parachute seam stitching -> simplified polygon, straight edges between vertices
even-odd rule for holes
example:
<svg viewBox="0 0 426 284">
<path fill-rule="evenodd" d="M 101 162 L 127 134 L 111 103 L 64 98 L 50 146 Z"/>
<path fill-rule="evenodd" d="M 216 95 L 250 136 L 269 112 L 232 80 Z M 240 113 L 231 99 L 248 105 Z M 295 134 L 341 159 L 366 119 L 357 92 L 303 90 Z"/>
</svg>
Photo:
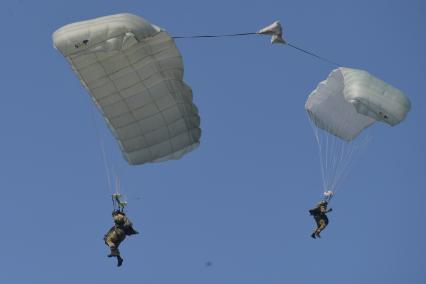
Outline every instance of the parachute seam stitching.
<svg viewBox="0 0 426 284">
<path fill-rule="evenodd" d="M 163 112 L 158 105 L 156 100 L 152 97 L 150 89 L 148 89 L 149 95 L 153 102 L 157 108 L 158 111 L 166 124 L 167 129 L 168 133 L 168 137 L 171 137 L 171 134 L 169 126 Z M 130 62 L 130 60 L 127 55 L 123 51 L 123 53 L 136 74 L 141 82 L 143 82 L 143 81 L 140 75 L 133 63 Z M 152 49 L 151 45 L 147 41 L 147 46 L 149 50 L 150 57 L 154 58 L 155 61 L 157 59 L 156 58 L 155 54 Z M 160 66 L 156 68 L 158 73 L 165 77 L 163 72 L 159 70 L 161 70 L 161 66 L 160 62 L 155 62 L 154 60 L 154 65 L 156 66 Z M 170 139 L 167 139 L 167 140 L 172 151 L 173 152 L 175 152 L 173 145 Z M 151 146 L 148 147 L 150 150 L 152 154 L 151 147 Z"/>
<path fill-rule="evenodd" d="M 104 71 L 107 77 L 113 85 L 116 90 L 117 90 L 117 94 L 121 99 L 131 115 L 135 118 L 133 112 L 127 103 L 122 95 L 121 90 L 119 89 L 114 81 L 108 72 L 107 73 L 104 64 L 103 66 L 103 61 L 98 57 L 98 53 L 95 53 L 95 55 L 100 65 Z M 140 133 L 140 137 L 141 135 L 146 142 L 146 139 L 145 134 L 144 136 L 141 128 L 139 124 L 138 126 L 138 129 Z M 126 152 L 118 137 L 115 137 L 118 143 L 122 149 Z M 150 152 L 152 158 L 153 156 L 153 154 L 150 148 L 148 146 L 148 148 Z M 112 132 L 115 133 L 114 129 Z M 108 122 L 108 126 L 110 125 Z M 128 60 L 127 56 L 126 59 Z M 129 62 L 128 62 L 129 64 L 131 63 Z M 108 119 L 107 119 L 108 121 L 110 120 Z M 111 124 L 111 126 L 110 129 L 112 126 Z M 126 158 L 127 160 L 127 155 Z"/>
</svg>

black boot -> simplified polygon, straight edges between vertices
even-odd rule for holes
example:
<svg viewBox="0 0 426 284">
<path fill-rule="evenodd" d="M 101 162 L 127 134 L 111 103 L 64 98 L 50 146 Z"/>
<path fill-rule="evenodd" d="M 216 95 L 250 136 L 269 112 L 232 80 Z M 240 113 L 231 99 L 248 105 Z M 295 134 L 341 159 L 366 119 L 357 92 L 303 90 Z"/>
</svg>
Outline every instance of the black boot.
<svg viewBox="0 0 426 284">
<path fill-rule="evenodd" d="M 120 267 L 121 266 L 123 262 L 123 258 L 119 255 L 117 257 L 117 266 Z"/>
<path fill-rule="evenodd" d="M 138 230 L 137 232 L 133 227 L 128 227 L 126 230 L 126 234 L 130 236 L 131 235 L 139 234 Z"/>
<path fill-rule="evenodd" d="M 315 239 L 316 238 L 315 233 L 315 232 L 311 234 L 311 237 Z"/>
</svg>

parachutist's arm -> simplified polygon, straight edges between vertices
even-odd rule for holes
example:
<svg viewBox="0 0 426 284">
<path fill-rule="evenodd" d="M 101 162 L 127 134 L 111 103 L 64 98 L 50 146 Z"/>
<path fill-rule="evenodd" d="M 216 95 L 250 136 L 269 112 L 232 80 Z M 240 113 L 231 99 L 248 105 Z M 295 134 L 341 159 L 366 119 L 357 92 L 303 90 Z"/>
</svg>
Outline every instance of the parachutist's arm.
<svg viewBox="0 0 426 284">
<path fill-rule="evenodd" d="M 328 208 L 330 209 L 326 210 L 326 213 L 332 212 L 332 208 Z"/>
</svg>

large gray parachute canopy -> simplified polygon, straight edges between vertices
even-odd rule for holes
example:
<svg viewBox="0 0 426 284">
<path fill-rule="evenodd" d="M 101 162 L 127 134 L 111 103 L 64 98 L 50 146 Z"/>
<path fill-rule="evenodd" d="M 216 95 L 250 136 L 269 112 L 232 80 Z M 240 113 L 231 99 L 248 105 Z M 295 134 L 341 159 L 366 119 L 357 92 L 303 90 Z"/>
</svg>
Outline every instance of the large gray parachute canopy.
<svg viewBox="0 0 426 284">
<path fill-rule="evenodd" d="M 380 121 L 393 126 L 404 120 L 411 106 L 409 99 L 398 89 L 362 70 L 341 67 L 332 71 L 326 80 L 320 83 L 317 87 L 309 96 L 305 104 L 305 108 L 314 124 L 318 127 L 325 130 L 338 137 L 347 141 L 354 139 L 361 131 L 369 126 L 376 121 Z"/>
<path fill-rule="evenodd" d="M 193 103 L 192 90 L 183 80 L 183 67 L 182 58 L 174 42 L 164 30 L 148 22 L 142 18 L 131 14 L 119 14 L 66 25 L 53 33 L 53 44 L 66 58 L 99 109 L 118 143 L 126 160 L 131 164 L 135 165 L 172 159 L 178 159 L 198 146 L 201 134 L 198 110 Z"/>
</svg>

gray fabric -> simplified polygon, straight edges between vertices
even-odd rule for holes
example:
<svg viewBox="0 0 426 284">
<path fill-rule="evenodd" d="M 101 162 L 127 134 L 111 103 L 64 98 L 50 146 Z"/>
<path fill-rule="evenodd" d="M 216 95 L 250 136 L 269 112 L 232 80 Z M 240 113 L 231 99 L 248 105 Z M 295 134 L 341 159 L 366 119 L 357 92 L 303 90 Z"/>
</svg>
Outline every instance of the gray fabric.
<svg viewBox="0 0 426 284">
<path fill-rule="evenodd" d="M 257 34 L 264 35 L 271 35 L 271 43 L 274 44 L 276 43 L 287 44 L 286 40 L 283 37 L 283 32 L 282 27 L 279 21 L 276 21 L 271 24 L 263 28 L 257 32 Z"/>
<path fill-rule="evenodd" d="M 411 108 L 411 104 L 408 98 L 398 89 L 373 76 L 366 71 L 347 68 L 339 68 L 340 72 L 343 74 L 345 87 L 344 92 L 345 100 L 354 105 L 358 112 L 365 115 L 393 126 L 404 120 L 406 115 Z"/>
<path fill-rule="evenodd" d="M 68 60 L 81 81 L 104 116 L 107 123 L 118 142 L 125 158 L 131 164 L 140 164 L 179 158 L 198 146 L 201 134 L 198 110 L 192 101 L 192 90 L 183 80 L 183 65 L 181 56 L 172 39 L 161 29 L 134 15 L 120 14 L 67 25 L 57 30 L 53 35 L 54 44 Z"/>
<path fill-rule="evenodd" d="M 330 74 L 326 81 L 321 82 L 313 92 L 311 93 L 306 102 L 305 107 L 310 117 L 316 126 L 329 132 L 345 140 L 349 141 L 353 139 L 365 128 L 372 124 L 375 120 L 358 113 L 352 104 L 348 103 L 345 99 L 343 93 L 345 88 L 342 73 L 337 69 Z"/>
<path fill-rule="evenodd" d="M 342 139 L 349 141 L 353 139 L 364 129 L 379 120 L 394 126 L 404 119 L 410 108 L 410 103 L 408 99 L 402 92 L 386 83 L 376 78 L 365 71 L 341 67 L 332 71 L 327 79 L 319 84 L 315 90 L 310 94 L 305 104 L 305 108 L 315 125 Z"/>
</svg>

